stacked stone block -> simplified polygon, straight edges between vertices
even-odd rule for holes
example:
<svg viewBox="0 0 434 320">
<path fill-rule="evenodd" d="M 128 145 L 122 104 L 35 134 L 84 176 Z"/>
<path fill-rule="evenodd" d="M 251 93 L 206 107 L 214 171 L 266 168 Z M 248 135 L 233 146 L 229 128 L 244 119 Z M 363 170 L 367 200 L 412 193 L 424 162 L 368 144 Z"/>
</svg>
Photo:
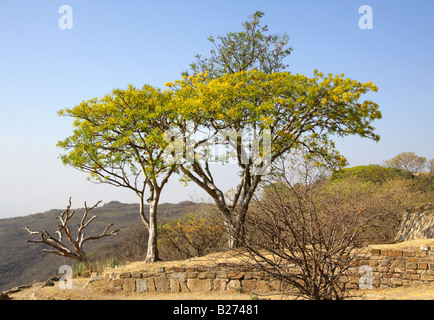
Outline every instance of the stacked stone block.
<svg viewBox="0 0 434 320">
<path fill-rule="evenodd" d="M 375 249 L 371 250 L 367 263 L 372 270 L 373 282 L 373 286 L 382 288 L 402 286 L 413 286 L 434 283 L 434 246 L 422 246 L 418 249 L 408 249 L 404 250 L 390 249 Z M 362 260 L 359 264 L 362 265 Z"/>
<path fill-rule="evenodd" d="M 254 292 L 263 293 L 280 290 L 280 284 L 276 281 L 271 281 L 265 273 L 261 272 L 250 272 L 242 267 L 201 267 L 178 267 L 158 268 L 155 273 L 143 272 L 126 272 L 118 274 L 112 274 L 112 288 L 126 292 L 135 292 L 186 293 L 192 292 L 197 293 L 204 293 L 212 291 Z"/>
<path fill-rule="evenodd" d="M 161 267 L 152 273 L 148 271 L 138 272 L 127 272 L 111 275 L 112 287 L 117 290 L 121 290 L 128 293 L 137 292 L 183 293 L 230 292 L 272 293 L 281 292 L 283 288 L 281 282 L 270 278 L 265 272 L 256 272 L 242 266 L 217 266 L 209 267 L 200 266 L 196 267 Z M 414 286 L 434 283 L 434 246 L 424 246 L 419 249 L 398 250 L 394 249 L 371 249 L 368 255 L 357 260 L 355 264 L 346 275 L 341 277 L 340 282 L 348 289 L 359 289 L 361 276 L 365 276 L 368 269 L 370 273 L 372 288 L 384 288 L 402 286 Z M 291 269 L 294 273 L 300 272 L 294 265 Z"/>
</svg>

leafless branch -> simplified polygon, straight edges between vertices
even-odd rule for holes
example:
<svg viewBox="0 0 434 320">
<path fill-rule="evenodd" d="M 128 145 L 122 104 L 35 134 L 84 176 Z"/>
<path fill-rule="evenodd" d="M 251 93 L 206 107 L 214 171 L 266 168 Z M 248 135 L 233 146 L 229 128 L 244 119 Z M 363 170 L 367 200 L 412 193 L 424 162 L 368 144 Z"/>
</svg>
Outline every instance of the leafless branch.
<svg viewBox="0 0 434 320">
<path fill-rule="evenodd" d="M 97 207 L 102 201 L 99 201 L 89 209 L 85 201 L 85 209 L 79 225 L 78 226 L 77 235 L 76 239 L 73 238 L 68 223 L 75 214 L 75 210 L 71 210 L 71 199 L 70 197 L 66 210 L 61 213 L 59 217 L 55 217 L 60 221 L 59 229 L 54 233 L 58 234 L 58 239 L 51 236 L 46 230 L 42 231 L 32 231 L 27 227 L 23 228 L 32 236 L 39 235 L 40 239 L 38 240 L 27 240 L 27 242 L 34 243 L 42 243 L 54 249 L 55 250 L 50 250 L 44 249 L 43 252 L 49 253 L 70 258 L 82 262 L 87 260 L 86 255 L 83 249 L 83 244 L 87 241 L 100 239 L 109 236 L 114 236 L 120 230 L 115 230 L 108 232 L 109 228 L 113 226 L 113 224 L 108 225 L 100 235 L 96 236 L 85 237 L 84 230 L 97 216 L 92 216 L 89 220 L 85 221 L 90 211 Z M 71 250 L 62 240 L 62 233 L 65 235 L 69 243 L 75 249 Z"/>
</svg>

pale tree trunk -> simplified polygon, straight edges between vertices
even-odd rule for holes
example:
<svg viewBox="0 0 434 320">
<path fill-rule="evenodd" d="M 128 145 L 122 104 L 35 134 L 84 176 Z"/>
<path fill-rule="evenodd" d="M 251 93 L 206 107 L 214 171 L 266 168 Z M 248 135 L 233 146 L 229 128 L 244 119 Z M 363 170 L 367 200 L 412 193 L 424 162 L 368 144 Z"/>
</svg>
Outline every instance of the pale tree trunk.
<svg viewBox="0 0 434 320">
<path fill-rule="evenodd" d="M 157 213 L 158 205 L 161 189 L 155 186 L 151 186 L 149 202 L 149 226 L 148 228 L 149 234 L 147 250 L 147 253 L 145 261 L 148 262 L 154 262 L 160 260 L 158 252 L 157 239 L 158 241 L 157 230 Z"/>
<path fill-rule="evenodd" d="M 232 214 L 234 218 L 233 221 L 224 221 L 224 225 L 228 234 L 228 249 L 234 249 L 239 248 L 245 236 L 245 231 L 244 227 L 246 215 L 247 210 L 242 209 L 237 210 L 233 210 Z"/>
<path fill-rule="evenodd" d="M 169 178 L 174 171 L 174 167 L 172 167 L 166 174 L 159 185 L 156 179 L 150 179 L 145 181 L 143 188 L 140 193 L 139 191 L 137 194 L 140 200 L 140 216 L 148 231 L 149 237 L 148 236 L 147 252 L 145 262 L 154 262 L 160 260 L 157 244 L 158 237 L 157 232 L 157 219 L 158 205 L 162 189 L 167 182 Z M 145 187 L 147 184 L 149 187 L 149 198 L 146 200 L 149 204 L 149 218 L 146 217 L 145 210 Z M 143 172 L 145 171 L 143 168 Z"/>
<path fill-rule="evenodd" d="M 198 164 L 195 164 L 191 171 L 180 165 L 182 172 L 206 191 L 213 199 L 219 212 L 220 216 L 223 220 L 228 236 L 228 249 L 234 249 L 239 248 L 245 235 L 244 226 L 247 212 L 254 193 L 258 186 L 261 180 L 261 175 L 251 175 L 250 171 L 250 167 L 246 166 L 242 177 L 237 188 L 233 199 L 230 204 L 227 204 L 228 200 L 223 193 L 215 184 L 207 165 L 207 163 L 204 171 Z M 197 173 L 198 177 L 192 173 Z"/>
</svg>

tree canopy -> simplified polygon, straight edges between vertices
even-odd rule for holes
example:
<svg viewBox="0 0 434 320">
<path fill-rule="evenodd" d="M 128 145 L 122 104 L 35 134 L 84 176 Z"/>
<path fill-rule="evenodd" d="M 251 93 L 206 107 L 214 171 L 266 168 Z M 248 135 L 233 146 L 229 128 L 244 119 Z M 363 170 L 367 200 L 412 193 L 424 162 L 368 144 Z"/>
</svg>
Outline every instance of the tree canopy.
<svg viewBox="0 0 434 320">
<path fill-rule="evenodd" d="M 208 131 L 207 138 L 193 142 L 191 146 L 195 154 L 205 154 L 206 157 L 192 157 L 180 163 L 180 169 L 185 176 L 199 185 L 214 199 L 228 221 L 235 222 L 237 229 L 242 223 L 242 212 L 246 212 L 248 205 L 265 169 L 275 160 L 286 153 L 305 148 L 312 155 L 321 156 L 325 163 L 335 166 L 341 166 L 347 163 L 335 148 L 333 138 L 339 136 L 356 135 L 378 141 L 379 137 L 375 132 L 371 122 L 382 117 L 376 103 L 367 100 L 360 102 L 360 97 L 367 92 L 379 90 L 372 82 L 363 83 L 347 78 L 342 75 L 324 74 L 315 70 L 312 78 L 303 75 L 286 72 L 276 72 L 269 74 L 255 69 L 226 74 L 217 78 L 205 73 L 189 76 L 173 83 L 166 83 L 174 92 L 172 105 L 179 117 L 186 121 L 177 123 L 182 139 L 191 136 L 185 123 L 192 122 L 195 130 Z M 229 204 L 222 191 L 216 186 L 209 168 L 210 159 L 208 151 L 204 152 L 210 141 L 216 144 L 223 145 L 229 141 L 233 151 L 231 156 L 235 158 L 240 170 L 240 180 L 233 199 Z M 246 131 L 252 132 L 256 139 L 257 152 L 247 156 L 240 133 Z M 235 135 L 235 139 L 231 138 L 229 132 Z M 238 212 L 234 217 L 234 211 Z"/>
<path fill-rule="evenodd" d="M 69 152 L 61 156 L 63 163 L 71 166 L 81 171 L 89 173 L 89 179 L 101 183 L 106 183 L 119 187 L 123 187 L 134 191 L 140 200 L 140 216 L 152 236 L 156 231 L 156 213 L 159 197 L 162 189 L 175 169 L 175 165 L 165 162 L 165 149 L 169 143 L 165 138 L 166 131 L 170 128 L 172 113 L 168 106 L 171 94 L 147 85 L 140 89 L 130 85 L 125 90 L 117 89 L 101 98 L 96 98 L 83 102 L 76 106 L 59 111 L 59 116 L 67 116 L 75 118 L 73 135 L 58 143 L 60 147 Z M 156 240 L 151 236 L 148 248 L 148 260 L 153 261 L 159 258 L 156 250 Z M 148 219 L 144 211 L 144 204 L 146 200 L 150 203 L 150 214 Z M 144 192 L 148 185 L 149 193 Z"/>
<path fill-rule="evenodd" d="M 131 189 L 139 196 L 142 218 L 147 227 L 155 231 L 156 209 L 161 190 L 173 172 L 181 173 L 183 181 L 193 181 L 211 196 L 223 217 L 229 236 L 229 246 L 234 247 L 233 239 L 239 239 L 249 204 L 261 180 L 274 161 L 287 154 L 302 149 L 310 157 L 321 158 L 325 166 L 340 167 L 347 162 L 334 146 L 333 138 L 354 135 L 379 141 L 371 122 L 382 117 L 378 105 L 370 100 L 360 101 L 363 94 L 378 90 L 373 82 L 362 83 L 339 74 L 324 74 L 315 70 L 312 77 L 284 71 L 287 66 L 284 60 L 291 52 L 287 35 L 268 35 L 268 26 L 262 26 L 260 20 L 264 14 L 258 10 L 243 24 L 244 30 L 209 39 L 214 46 L 207 58 L 197 57 L 197 61 L 191 65 L 191 73 L 184 72 L 182 79 L 167 83 L 164 92 L 146 84 L 141 90 L 131 86 L 124 90 L 116 89 L 106 96 L 85 101 L 71 109 L 61 110 L 58 114 L 75 118 L 73 135 L 58 144 L 70 153 L 62 155 L 63 162 L 89 174 L 89 179 Z M 216 183 L 209 164 L 216 161 L 226 162 L 233 161 L 238 166 L 240 181 L 229 198 Z M 149 186 L 150 220 L 142 211 L 146 186 Z"/>
<path fill-rule="evenodd" d="M 197 53 L 196 57 L 196 61 L 190 64 L 190 70 L 183 73 L 185 76 L 208 72 L 210 77 L 216 78 L 224 75 L 228 73 L 232 74 L 237 72 L 256 69 L 269 73 L 284 71 L 288 66 L 284 60 L 292 52 L 292 48 L 288 46 L 289 36 L 286 34 L 281 35 L 275 34 L 267 34 L 268 30 L 268 25 L 262 25 L 260 20 L 265 14 L 260 11 L 256 11 L 247 21 L 242 24 L 243 30 L 239 32 L 230 32 L 223 36 L 209 37 L 208 39 L 213 45 L 209 57 L 203 57 Z"/>
<path fill-rule="evenodd" d="M 427 158 L 418 156 L 413 152 L 403 152 L 398 155 L 387 161 L 385 161 L 386 166 L 397 169 L 404 170 L 415 173 L 419 172 L 423 170 L 427 163 Z"/>
</svg>

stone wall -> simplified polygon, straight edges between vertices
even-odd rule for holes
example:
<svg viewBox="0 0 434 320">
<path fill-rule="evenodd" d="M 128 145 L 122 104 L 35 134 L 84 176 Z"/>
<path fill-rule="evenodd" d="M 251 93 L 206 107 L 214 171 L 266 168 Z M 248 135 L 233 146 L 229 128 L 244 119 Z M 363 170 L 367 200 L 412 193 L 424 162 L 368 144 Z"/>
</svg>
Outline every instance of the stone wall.
<svg viewBox="0 0 434 320">
<path fill-rule="evenodd" d="M 359 261 L 359 266 L 366 265 L 372 269 L 373 283 L 374 287 L 381 287 L 411 286 L 434 283 L 434 246 L 423 245 L 416 249 L 371 249 L 368 261 Z"/>
<path fill-rule="evenodd" d="M 281 292 L 283 288 L 280 281 L 270 279 L 268 275 L 263 272 L 251 271 L 248 267 L 219 265 L 210 267 L 199 266 L 195 267 L 161 267 L 152 273 L 145 271 L 114 273 L 110 275 L 112 287 L 116 290 L 127 292 L 137 292 L 184 293 L 193 292 L 197 293 L 233 291 L 263 294 Z M 420 248 L 404 249 L 370 249 L 369 254 L 362 258 L 352 267 L 347 275 L 341 277 L 340 281 L 348 289 L 356 289 L 360 287 L 360 283 L 367 285 L 372 285 L 372 288 L 385 288 L 403 286 L 413 286 L 427 284 L 434 284 L 434 246 L 421 246 Z M 292 272 L 297 273 L 297 268 L 293 267 Z"/>
<path fill-rule="evenodd" d="M 159 267 L 155 273 L 143 272 L 126 272 L 118 274 L 112 274 L 112 288 L 126 292 L 137 292 L 184 293 L 189 292 L 200 293 L 204 293 L 212 291 L 239 291 L 263 293 L 280 290 L 280 283 L 273 281 L 263 272 L 250 272 L 245 268 L 241 266 L 235 267 L 220 266 L 208 267 L 200 266 L 198 267 L 171 267 L 169 268 Z"/>
<path fill-rule="evenodd" d="M 411 208 L 406 210 L 401 219 L 400 225 L 395 238 L 396 242 L 401 242 L 416 239 L 427 239 L 434 238 L 434 204 L 429 203 L 424 205 Z"/>
</svg>

